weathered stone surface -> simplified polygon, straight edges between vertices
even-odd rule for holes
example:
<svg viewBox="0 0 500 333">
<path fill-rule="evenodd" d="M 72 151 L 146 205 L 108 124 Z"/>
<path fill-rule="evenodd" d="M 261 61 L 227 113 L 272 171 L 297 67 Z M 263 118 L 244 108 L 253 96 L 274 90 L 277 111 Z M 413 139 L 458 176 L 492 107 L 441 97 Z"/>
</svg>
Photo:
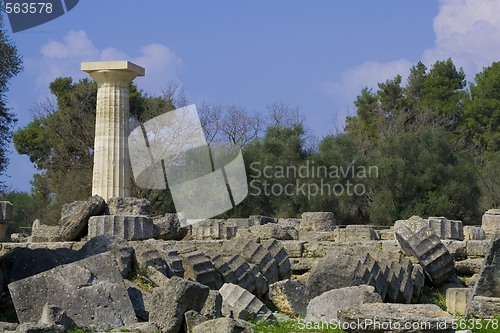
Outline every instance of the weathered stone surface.
<svg viewBox="0 0 500 333">
<path fill-rule="evenodd" d="M 78 252 L 78 257 L 82 259 L 90 257 L 97 254 L 108 252 L 108 251 L 114 255 L 121 274 L 124 277 L 128 276 L 131 272 L 134 255 L 134 249 L 127 241 L 116 237 L 105 235 L 91 238 Z"/>
<path fill-rule="evenodd" d="M 11 220 L 13 209 L 13 204 L 8 201 L 0 201 L 0 222 L 7 222 Z"/>
<path fill-rule="evenodd" d="M 307 305 L 307 299 L 305 295 L 305 284 L 299 281 L 285 280 L 271 284 L 269 287 L 269 298 L 280 311 L 292 317 L 297 317 L 306 313 Z"/>
<path fill-rule="evenodd" d="M 219 291 L 215 290 L 210 290 L 207 298 L 204 305 L 200 312 L 204 316 L 209 320 L 218 318 L 222 316 L 222 303 L 223 301 L 222 296 Z"/>
<path fill-rule="evenodd" d="M 151 207 L 150 202 L 146 199 L 141 199 L 133 197 L 114 197 L 106 200 L 105 215 L 113 215 L 136 216 L 151 216 Z"/>
<path fill-rule="evenodd" d="M 182 240 L 188 233 L 191 229 L 191 225 L 187 225 L 183 226 L 181 222 L 182 220 L 182 215 L 180 218 L 180 214 L 172 213 L 168 213 L 163 216 L 157 216 L 153 217 L 154 229 L 154 238 L 158 239 L 169 240 Z"/>
<path fill-rule="evenodd" d="M 113 257 L 108 254 L 101 254 L 70 264 L 59 266 L 49 271 L 12 283 L 8 286 L 20 323 L 37 322 L 41 316 L 44 304 L 49 303 L 63 309 L 76 325 L 83 327 L 95 326 L 100 329 L 105 329 L 109 326 L 117 327 L 137 322 L 135 314 L 117 265 Z"/>
<path fill-rule="evenodd" d="M 90 238 L 102 235 L 116 236 L 117 237 L 128 240 L 143 240 L 153 238 L 154 232 L 153 220 L 149 217 L 145 216 L 135 216 L 113 215 L 105 215 L 101 216 L 94 216 L 89 218 L 88 225 L 88 234 Z"/>
<path fill-rule="evenodd" d="M 266 279 L 268 284 L 278 281 L 278 264 L 268 250 L 267 250 L 261 245 L 251 240 L 247 240 L 236 238 L 226 245 L 231 249 L 229 252 L 237 253 L 243 256 L 246 261 L 255 265 Z"/>
<path fill-rule="evenodd" d="M 220 318 L 218 319 L 210 320 L 202 323 L 192 328 L 192 333 L 254 333 L 254 330 L 249 326 L 252 325 L 242 320 L 237 320 L 229 318 Z"/>
<path fill-rule="evenodd" d="M 482 228 L 485 232 L 489 234 L 493 233 L 498 230 L 500 230 L 500 209 L 489 209 L 482 217 Z"/>
<path fill-rule="evenodd" d="M 467 256 L 467 241 L 446 240 L 442 240 L 443 245 L 445 246 L 450 253 L 453 258 L 458 260 L 462 259 Z"/>
<path fill-rule="evenodd" d="M 64 248 L 55 250 L 45 248 L 41 248 L 32 250 L 25 247 L 17 247 L 0 257 L 0 268 L 2 268 L 3 272 L 5 286 L 10 283 L 53 269 L 58 266 L 70 263 L 77 260 L 75 252 L 69 249 Z"/>
<path fill-rule="evenodd" d="M 455 267 L 457 274 L 469 274 L 473 275 L 474 274 L 479 273 L 482 264 L 484 260 L 483 258 L 476 258 L 472 259 L 467 259 L 455 262 Z"/>
<path fill-rule="evenodd" d="M 300 227 L 300 231 L 333 231 L 335 228 L 335 221 L 334 214 L 330 212 L 307 212 L 302 214 L 302 217 Z"/>
<path fill-rule="evenodd" d="M 468 301 L 467 308 L 465 316 L 470 316 L 476 318 L 493 318 L 497 317 L 500 312 L 500 298 L 496 297 L 492 297 L 476 296 L 475 295 Z"/>
<path fill-rule="evenodd" d="M 299 233 L 299 239 L 300 241 L 309 242 L 327 242 L 325 241 L 331 242 L 335 241 L 335 236 L 334 231 L 321 232 L 321 231 L 315 232 L 317 231 L 306 231 L 300 230 Z"/>
<path fill-rule="evenodd" d="M 465 315 L 470 315 L 474 317 L 496 317 L 500 311 L 500 281 L 498 277 L 500 273 L 500 232 L 496 231 L 491 240 L 485 257 L 480 270 L 479 275 L 474 287 L 472 299 L 469 302 Z"/>
<path fill-rule="evenodd" d="M 446 292 L 446 304 L 447 310 L 450 314 L 455 315 L 462 315 L 466 312 L 467 304 L 471 297 L 473 292 L 473 288 L 449 288 Z"/>
<path fill-rule="evenodd" d="M 208 320 L 205 316 L 200 313 L 193 310 L 190 310 L 184 313 L 184 331 L 187 332 L 191 332 L 191 329 L 195 326 L 200 324 Z"/>
<path fill-rule="evenodd" d="M 490 241 L 486 240 L 472 240 L 467 242 L 467 246 L 466 248 L 468 258 L 472 258 L 485 257 L 487 252 Z"/>
<path fill-rule="evenodd" d="M 149 313 L 151 310 L 151 304 L 152 294 L 138 286 L 133 282 L 128 280 L 124 280 L 128 295 L 137 318 L 144 321 L 149 321 Z"/>
<path fill-rule="evenodd" d="M 1 322 L 0 320 L 0 332 L 15 331 L 19 324 L 15 323 Z"/>
<path fill-rule="evenodd" d="M 130 244 L 134 249 L 135 259 L 138 265 L 140 270 L 145 271 L 147 270 L 147 267 L 152 267 L 158 270 L 159 272 L 168 277 L 174 274 L 169 273 L 169 268 L 162 254 L 159 249 L 155 246 L 154 240 L 147 240 L 149 241 L 135 242 L 130 242 Z"/>
<path fill-rule="evenodd" d="M 300 228 L 301 219 L 292 218 L 281 218 L 278 220 L 278 224 L 285 226 L 292 227 L 299 231 Z"/>
<path fill-rule="evenodd" d="M 479 276 L 474 289 L 474 296 L 493 297 L 500 297 L 500 280 L 498 277 L 500 274 L 500 232 L 496 232 L 490 242 L 490 243 L 479 273 Z"/>
<path fill-rule="evenodd" d="M 41 317 L 38 323 L 41 324 L 53 324 L 62 325 L 65 330 L 72 330 L 75 328 L 75 324 L 71 318 L 69 318 L 65 311 L 58 307 L 50 304 L 46 303 L 43 308 Z"/>
<path fill-rule="evenodd" d="M 456 331 L 452 327 L 452 323 L 453 317 L 449 314 L 440 309 L 437 305 L 431 304 L 401 304 L 379 303 L 364 303 L 358 306 L 341 308 L 338 313 L 338 319 L 343 323 L 341 328 L 347 332 L 403 332 L 428 333 L 432 332 L 451 333 Z M 362 330 L 357 330 L 359 321 L 365 324 Z"/>
<path fill-rule="evenodd" d="M 285 241 L 281 242 L 281 244 L 284 248 L 289 258 L 301 258 L 304 251 L 304 243 L 306 242 L 300 241 Z"/>
<path fill-rule="evenodd" d="M 60 235 L 63 240 L 70 241 L 78 240 L 86 234 L 88 229 L 88 222 L 90 217 L 99 215 L 104 212 L 105 204 L 105 200 L 96 194 L 77 206 L 63 222 L 63 224 L 60 223 Z"/>
<path fill-rule="evenodd" d="M 431 229 L 427 221 L 417 216 L 414 216 L 407 220 L 396 221 L 394 228 L 396 237 L 401 247 L 405 253 L 416 257 L 433 284 L 438 285 L 451 276 L 455 274 L 454 264 L 452 256 L 440 240 L 438 236 Z"/>
<path fill-rule="evenodd" d="M 222 313 L 224 317 L 232 317 L 238 319 L 252 318 L 258 320 L 273 321 L 274 317 L 271 311 L 255 296 L 246 290 L 234 284 L 229 284 L 225 283 L 219 291 L 223 298 Z"/>
<path fill-rule="evenodd" d="M 289 260 L 288 255 L 286 251 L 281 242 L 274 240 L 262 240 L 261 243 L 264 248 L 267 249 L 277 264 L 278 266 L 278 280 L 290 279 L 292 273 L 291 264 Z"/>
<path fill-rule="evenodd" d="M 441 239 L 447 239 L 460 240 L 460 241 L 464 239 L 464 234 L 462 221 L 454 220 L 449 220 L 444 217 L 429 217 L 428 222 L 430 227 L 437 236 Z"/>
<path fill-rule="evenodd" d="M 230 239 L 236 236 L 237 227 L 228 227 L 223 220 L 212 219 L 208 219 L 194 224 L 192 226 L 192 239 L 197 240 L 207 240 L 226 239 Z"/>
<path fill-rule="evenodd" d="M 149 314 L 150 322 L 154 323 L 159 328 L 162 333 L 177 333 L 181 328 L 185 312 L 192 310 L 199 312 L 201 311 L 209 294 L 209 288 L 199 283 L 179 278 L 174 276 L 164 286 L 153 289 L 152 304 L 152 309 Z"/>
<path fill-rule="evenodd" d="M 109 332 L 115 333 L 122 332 L 128 332 L 147 333 L 155 333 L 159 332 L 158 327 L 154 324 L 150 322 L 140 322 L 142 323 L 137 323 L 113 329 Z"/>
<path fill-rule="evenodd" d="M 59 226 L 49 226 L 41 223 L 39 219 L 36 219 L 32 225 L 31 242 L 56 242 L 63 241 L 59 235 Z"/>
<path fill-rule="evenodd" d="M 382 303 L 382 300 L 379 294 L 375 292 L 374 287 L 365 285 L 348 287 L 328 291 L 312 299 L 307 306 L 307 315 L 305 319 L 307 321 L 320 322 L 329 322 L 337 319 L 337 311 L 344 307 L 357 307 L 363 303 Z"/>
<path fill-rule="evenodd" d="M 286 227 L 278 224 L 272 223 L 267 224 L 254 226 L 249 229 L 251 233 L 263 239 L 291 240 L 298 239 L 298 232 L 295 228 L 291 227 Z"/>
<path fill-rule="evenodd" d="M 370 273 L 357 257 L 346 255 L 328 255 L 318 263 L 318 264 L 311 272 L 306 285 L 306 297 L 310 300 L 330 290 L 371 283 L 372 277 Z"/>
<path fill-rule="evenodd" d="M 64 326 L 52 323 L 52 324 L 29 323 L 25 323 L 18 326 L 15 332 L 18 333 L 63 333 L 68 331 L 64 328 Z"/>
<path fill-rule="evenodd" d="M 338 229 L 334 230 L 335 241 L 341 242 L 358 241 L 362 241 L 377 240 L 377 236 L 373 228 L 346 228 L 344 229 Z"/>
<path fill-rule="evenodd" d="M 217 285 L 217 281 L 220 280 L 218 273 L 215 268 L 210 258 L 206 254 L 199 252 L 192 252 L 187 254 L 181 255 L 184 272 L 184 278 L 192 280 L 207 286 L 211 289 L 216 289 Z"/>
<path fill-rule="evenodd" d="M 248 220 L 249 220 L 249 223 L 254 226 L 260 225 L 264 225 L 270 223 L 276 223 L 276 221 L 274 218 L 258 215 L 251 215 Z"/>
<path fill-rule="evenodd" d="M 245 260 L 242 256 L 238 255 L 231 257 L 224 257 L 220 255 L 212 259 L 214 265 L 221 275 L 223 283 L 229 283 L 236 284 L 250 292 L 254 292 L 256 285 L 256 281 L 257 277 L 253 273 L 253 269 Z"/>
<path fill-rule="evenodd" d="M 486 235 L 484 230 L 480 227 L 476 226 L 465 226 L 463 227 L 464 235 L 464 239 L 465 241 L 472 240 L 482 240 L 486 239 Z"/>
</svg>

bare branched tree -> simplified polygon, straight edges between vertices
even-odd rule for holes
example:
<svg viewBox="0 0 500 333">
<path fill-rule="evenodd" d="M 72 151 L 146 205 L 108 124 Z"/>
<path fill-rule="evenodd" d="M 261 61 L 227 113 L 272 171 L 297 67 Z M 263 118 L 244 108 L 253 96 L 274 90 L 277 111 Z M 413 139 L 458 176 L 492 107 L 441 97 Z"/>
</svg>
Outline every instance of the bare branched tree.
<svg viewBox="0 0 500 333">
<path fill-rule="evenodd" d="M 272 104 L 267 106 L 268 111 L 270 120 L 270 125 L 273 126 L 290 127 L 296 124 L 303 124 L 305 120 L 300 107 L 291 108 L 288 104 L 281 101 L 277 101 Z"/>
</svg>

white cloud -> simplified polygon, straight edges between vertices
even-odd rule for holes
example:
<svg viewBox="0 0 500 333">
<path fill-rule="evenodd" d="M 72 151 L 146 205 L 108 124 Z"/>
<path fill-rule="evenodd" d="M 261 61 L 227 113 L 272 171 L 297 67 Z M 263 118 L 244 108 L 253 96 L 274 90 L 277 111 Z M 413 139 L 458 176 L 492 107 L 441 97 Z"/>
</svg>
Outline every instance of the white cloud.
<svg viewBox="0 0 500 333">
<path fill-rule="evenodd" d="M 338 119 L 344 119 L 348 112 L 349 107 L 351 115 L 355 115 L 352 111 L 354 107 L 353 103 L 364 87 L 372 88 L 375 92 L 378 88 L 377 83 L 384 82 L 389 79 L 394 79 L 398 74 L 402 76 L 404 85 L 412 67 L 412 62 L 405 59 L 401 59 L 392 62 L 382 63 L 372 61 L 368 61 L 358 66 L 347 70 L 341 74 L 342 78 L 340 81 L 333 81 L 320 83 L 316 83 L 321 89 L 332 97 L 341 108 L 337 114 Z"/>
<path fill-rule="evenodd" d="M 431 49 L 425 50 L 421 60 L 429 67 L 437 60 L 444 60 L 451 57 L 457 67 L 463 67 L 468 80 L 472 80 L 475 74 L 496 61 L 500 61 L 500 2 L 496 0 L 441 0 L 439 14 L 434 18 L 433 27 L 436 35 L 435 46 Z"/>
<path fill-rule="evenodd" d="M 137 81 L 138 86 L 148 92 L 153 93 L 158 93 L 161 87 L 171 80 L 176 78 L 176 75 L 183 65 L 182 59 L 167 47 L 161 44 L 155 43 L 144 46 L 138 50 L 139 56 L 132 58 L 124 52 L 111 47 L 100 50 L 96 47 L 83 30 L 78 31 L 71 31 L 60 41 L 50 39 L 40 50 L 42 58 L 38 60 L 39 66 L 36 66 L 38 73 L 36 80 L 36 88 L 46 90 L 50 82 L 58 77 L 65 76 L 70 76 L 76 81 L 84 77 L 88 77 L 88 74 L 80 71 L 80 63 L 87 61 L 111 61 L 128 60 L 138 65 L 143 66 L 146 70 L 146 76 Z"/>
</svg>

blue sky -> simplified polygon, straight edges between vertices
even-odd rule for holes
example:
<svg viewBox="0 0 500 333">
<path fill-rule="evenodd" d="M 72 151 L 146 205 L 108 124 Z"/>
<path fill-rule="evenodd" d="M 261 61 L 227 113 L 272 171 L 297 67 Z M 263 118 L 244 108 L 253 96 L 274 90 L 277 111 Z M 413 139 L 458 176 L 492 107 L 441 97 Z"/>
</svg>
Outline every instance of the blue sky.
<svg viewBox="0 0 500 333">
<path fill-rule="evenodd" d="M 31 120 L 30 107 L 38 100 L 49 95 L 48 85 L 57 77 L 71 76 L 76 81 L 89 75 L 80 71 L 80 62 L 87 61 L 129 60 L 146 68 L 146 76 L 135 79 L 136 84 L 150 94 L 158 94 L 171 79 L 180 82 L 191 103 L 198 103 L 203 100 L 219 104 L 236 104 L 264 114 L 267 106 L 279 100 L 302 109 L 308 126 L 320 139 L 332 132 L 335 122 L 342 124 L 346 115 L 355 113 L 353 102 L 364 86 L 376 87 L 376 83 L 391 79 L 400 74 L 406 79 L 411 67 L 421 60 L 429 67 L 437 60 L 452 59 L 458 67 L 463 67 L 469 81 L 484 67 L 500 59 L 500 2 L 495 0 L 357 1 L 284 0 L 248 1 L 140 0 L 80 0 L 79 4 L 68 13 L 52 21 L 23 32 L 12 33 L 7 20 L 5 29 L 23 57 L 25 70 L 10 82 L 9 105 L 18 116 L 18 127 L 25 127 Z M 5 176 L 0 177 L 13 190 L 29 191 L 34 168 L 27 156 L 19 156 L 11 146 L 10 164 Z"/>
</svg>

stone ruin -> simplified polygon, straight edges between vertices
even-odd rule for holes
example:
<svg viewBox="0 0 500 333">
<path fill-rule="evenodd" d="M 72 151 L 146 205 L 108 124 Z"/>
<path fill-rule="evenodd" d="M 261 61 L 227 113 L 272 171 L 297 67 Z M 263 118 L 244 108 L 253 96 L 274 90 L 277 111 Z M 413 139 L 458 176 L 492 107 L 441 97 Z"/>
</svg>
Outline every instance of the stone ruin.
<svg viewBox="0 0 500 333">
<path fill-rule="evenodd" d="M 36 219 L 31 234 L 10 234 L 8 227 L 13 205 L 0 201 L 0 308 L 0 332 L 64 332 L 78 328 L 90 331 L 186 333 L 254 333 L 248 319 L 276 323 L 284 318 L 299 319 L 314 323 L 336 320 L 349 324 L 374 318 L 403 325 L 409 321 L 430 322 L 432 327 L 425 332 L 454 332 L 451 326 L 453 316 L 466 314 L 480 319 L 500 315 L 500 287 L 497 277 L 500 267 L 500 210 L 489 210 L 483 217 L 483 226 L 463 226 L 462 222 L 441 217 L 421 218 L 417 216 L 396 222 L 393 228 L 381 229 L 364 225 L 337 226 L 332 212 L 304 212 L 300 218 L 276 219 L 260 215 L 228 220 L 210 219 L 192 223 L 181 212 L 152 217 L 148 200 L 129 197 L 130 172 L 127 159 L 128 107 L 128 85 L 135 77 L 144 75 L 144 69 L 128 62 L 82 63 L 82 68 L 98 82 L 98 97 L 92 198 L 64 205 L 58 226 L 49 226 Z M 429 294 L 436 290 L 446 295 L 447 312 L 428 302 Z M 374 327 L 365 327 L 364 332 L 380 332 Z M 404 332 L 424 332 L 418 328 Z M 359 331 L 344 327 L 349 332 Z"/>
<path fill-rule="evenodd" d="M 207 220 L 191 225 L 179 213 L 152 218 L 149 201 L 130 197 L 105 199 L 95 195 L 84 201 L 64 205 L 59 227 L 49 227 L 35 220 L 32 235 L 24 242 L 3 242 L 0 254 L 2 306 L 18 316 L 19 323 L 0 322 L 0 328 L 5 331 L 28 332 L 61 332 L 78 327 L 103 331 L 109 328 L 146 332 L 188 332 L 189 327 L 194 332 L 253 332 L 249 318 L 274 323 L 284 317 L 301 318 L 313 322 L 328 322 L 335 320 L 354 322 L 375 316 L 403 323 L 409 316 L 397 316 L 403 311 L 415 318 L 437 323 L 438 319 L 466 314 L 476 317 L 494 317 L 500 313 L 500 293 L 496 292 L 498 282 L 494 277 L 500 269 L 497 258 L 500 233 L 487 235 L 478 227 L 470 227 L 470 232 L 457 221 L 440 218 L 423 219 L 415 216 L 395 223 L 393 228 L 380 230 L 370 226 L 337 226 L 332 213 L 314 212 L 304 213 L 302 219 L 278 219 L 256 215 L 245 219 Z M 438 290 L 445 295 L 449 313 L 425 302 L 430 290 Z M 430 331 L 453 331 L 448 328 Z M 436 220 L 443 225 L 438 229 Z"/>
</svg>

